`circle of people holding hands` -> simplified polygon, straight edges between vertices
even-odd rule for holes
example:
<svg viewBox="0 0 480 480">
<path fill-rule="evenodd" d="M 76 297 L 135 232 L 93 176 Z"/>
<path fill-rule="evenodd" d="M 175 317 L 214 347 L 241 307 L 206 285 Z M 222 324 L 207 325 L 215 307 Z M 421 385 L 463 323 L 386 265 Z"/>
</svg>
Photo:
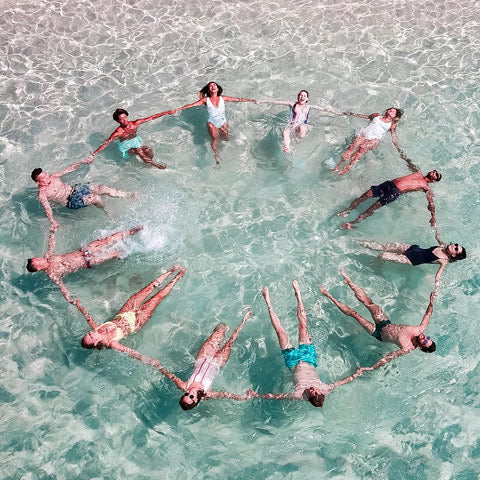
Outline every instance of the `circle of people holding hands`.
<svg viewBox="0 0 480 480">
<path fill-rule="evenodd" d="M 425 334 L 431 317 L 442 274 L 448 264 L 466 258 L 466 251 L 461 245 L 442 242 L 436 223 L 434 199 L 431 186 L 443 178 L 435 169 L 424 175 L 399 146 L 395 131 L 403 111 L 393 106 L 381 114 L 364 115 L 351 112 L 336 112 L 331 109 L 308 104 L 309 95 L 306 90 L 299 91 L 296 102 L 251 99 L 225 96 L 220 85 L 212 81 L 200 90 L 198 101 L 178 108 L 131 121 L 126 110 L 116 109 L 112 118 L 120 125 L 89 157 L 58 172 L 48 174 L 40 168 L 34 169 L 31 176 L 38 186 L 38 196 L 50 223 L 48 249 L 44 256 L 29 259 L 27 265 L 28 272 L 43 271 L 60 289 L 63 296 L 81 312 L 91 329 L 81 340 L 82 347 L 89 349 L 115 349 L 156 368 L 181 390 L 180 406 L 185 410 L 193 409 L 202 399 L 221 398 L 244 400 L 252 398 L 306 400 L 316 407 L 322 407 L 326 394 L 358 377 L 416 349 L 429 353 L 436 350 L 435 342 Z M 346 315 L 352 317 L 371 335 L 379 341 L 395 344 L 398 348 L 368 367 L 358 366 L 353 374 L 329 384 L 321 381 L 316 371 L 317 355 L 308 330 L 307 317 L 297 280 L 292 283 L 297 302 L 298 332 L 298 348 L 294 347 L 272 306 L 269 289 L 265 286 L 262 291 L 272 326 L 276 333 L 285 364 L 293 372 L 294 390 L 290 393 L 261 393 L 251 390 L 241 393 L 211 391 L 212 384 L 229 357 L 234 343 L 252 312 L 248 311 L 225 343 L 223 343 L 229 327 L 223 323 L 216 326 L 197 354 L 191 376 L 184 382 L 158 361 L 122 344 L 124 338 L 139 331 L 149 320 L 157 307 L 186 273 L 186 268 L 176 265 L 130 297 L 110 321 L 98 324 L 78 299 L 74 299 L 62 281 L 64 276 L 84 268 L 89 268 L 120 256 L 114 246 L 142 230 L 139 226 L 96 240 L 74 252 L 55 254 L 55 233 L 60 224 L 54 219 L 51 201 L 72 209 L 77 209 L 92 205 L 107 211 L 101 197 L 136 198 L 136 194 L 121 191 L 111 187 L 86 183 L 71 185 L 63 183 L 61 177 L 92 161 L 94 157 L 116 139 L 123 158 L 135 156 L 153 167 L 165 170 L 166 164 L 155 162 L 153 149 L 145 144 L 136 132 L 141 124 L 197 106 L 205 106 L 208 114 L 207 126 L 216 165 L 220 165 L 219 140 L 229 141 L 229 130 L 225 110 L 225 102 L 249 102 L 290 106 L 289 120 L 282 133 L 283 151 L 288 154 L 292 149 L 292 135 L 298 139 L 307 135 L 309 114 L 312 109 L 335 115 L 354 116 L 370 121 L 367 125 L 360 128 L 333 171 L 341 175 L 347 174 L 366 152 L 374 149 L 389 130 L 394 145 L 412 173 L 372 186 L 338 215 L 346 217 L 363 202 L 375 197 L 375 202 L 355 219 L 341 225 L 348 230 L 380 208 L 394 202 L 402 193 L 425 192 L 432 227 L 438 244 L 429 248 L 398 242 L 383 244 L 372 242 L 358 242 L 365 248 L 380 251 L 380 259 L 412 265 L 439 264 L 428 306 L 419 325 L 393 324 L 386 314 L 342 268 L 341 275 L 356 297 L 368 310 L 371 320 L 333 297 L 322 285 L 319 291 Z"/>
</svg>

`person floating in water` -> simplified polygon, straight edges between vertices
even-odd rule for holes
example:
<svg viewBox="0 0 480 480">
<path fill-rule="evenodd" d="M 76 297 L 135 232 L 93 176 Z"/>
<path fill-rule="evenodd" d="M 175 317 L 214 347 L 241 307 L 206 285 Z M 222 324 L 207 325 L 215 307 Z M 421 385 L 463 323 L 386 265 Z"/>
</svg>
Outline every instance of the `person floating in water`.
<svg viewBox="0 0 480 480">
<path fill-rule="evenodd" d="M 211 137 L 211 144 L 217 167 L 220 163 L 220 155 L 218 147 L 218 138 L 228 142 L 229 136 L 229 126 L 226 120 L 225 109 L 225 102 L 251 102 L 258 103 L 258 101 L 252 99 L 233 97 L 222 95 L 223 88 L 215 82 L 210 82 L 199 91 L 200 100 L 190 104 L 185 105 L 174 110 L 174 113 L 194 107 L 204 105 L 206 106 L 208 115 L 207 122 L 207 130 Z"/>
<path fill-rule="evenodd" d="M 395 107 L 391 107 L 385 111 L 383 115 L 376 113 L 369 115 L 358 114 L 351 112 L 343 112 L 344 115 L 354 116 L 371 120 L 369 124 L 359 130 L 352 143 L 342 155 L 341 160 L 333 170 L 341 175 L 345 175 L 361 158 L 366 152 L 375 149 L 386 132 L 390 131 L 393 143 L 399 152 L 401 152 L 396 135 L 396 126 L 403 113 L 402 110 Z M 341 168 L 343 162 L 347 162 L 345 166 Z"/>
<path fill-rule="evenodd" d="M 290 106 L 290 113 L 289 122 L 282 132 L 283 140 L 283 151 L 287 153 L 291 153 L 291 135 L 294 134 L 298 137 L 301 138 L 305 137 L 308 131 L 308 121 L 310 110 L 314 109 L 335 114 L 339 114 L 326 108 L 323 108 L 316 105 L 307 105 L 309 98 L 309 94 L 307 90 L 301 90 L 297 96 L 297 102 L 269 100 L 262 100 L 258 102 L 260 103 L 277 104 Z"/>
<path fill-rule="evenodd" d="M 392 343 L 397 344 L 400 348 L 384 357 L 371 368 L 376 368 L 389 362 L 395 358 L 409 353 L 418 348 L 426 353 L 431 353 L 436 351 L 436 344 L 429 336 L 425 336 L 425 330 L 427 329 L 433 310 L 433 303 L 437 294 L 436 290 L 431 292 L 429 304 L 421 322 L 418 326 L 414 326 L 401 324 L 392 324 L 380 306 L 376 305 L 359 286 L 354 283 L 342 268 L 341 273 L 344 278 L 345 283 L 351 288 L 358 300 L 364 304 L 369 311 L 374 322 L 369 321 L 364 318 L 354 310 L 336 299 L 321 285 L 319 287 L 320 292 L 334 303 L 344 314 L 355 318 L 360 325 L 371 335 L 381 342 Z"/>
<path fill-rule="evenodd" d="M 153 162 L 154 152 L 149 146 L 142 145 L 142 141 L 141 137 L 137 136 L 137 130 L 140 125 L 144 123 L 161 117 L 168 114 L 173 114 L 172 110 L 166 111 L 152 115 L 148 117 L 139 119 L 132 121 L 128 121 L 128 112 L 123 109 L 116 109 L 113 115 L 113 119 L 120 124 L 110 136 L 91 155 L 95 155 L 107 147 L 111 142 L 117 138 L 120 140 L 118 147 L 124 159 L 127 159 L 131 155 L 137 155 L 145 162 L 157 168 L 162 169 L 167 168 L 165 164 Z"/>
<path fill-rule="evenodd" d="M 379 199 L 353 221 L 341 224 L 344 229 L 351 229 L 357 223 L 372 215 L 374 211 L 394 201 L 402 194 L 415 191 L 421 191 L 425 192 L 428 203 L 428 209 L 431 213 L 430 225 L 436 229 L 435 205 L 433 199 L 433 193 L 429 185 L 431 183 L 435 183 L 441 180 L 442 176 L 438 171 L 434 170 L 429 172 L 425 177 L 421 171 L 410 174 L 406 176 L 387 181 L 379 185 L 373 186 L 366 192 L 352 202 L 348 208 L 336 214 L 345 217 L 363 202 L 372 197 L 379 197 Z"/>
<path fill-rule="evenodd" d="M 77 209 L 85 207 L 89 205 L 93 205 L 106 211 L 106 210 L 100 195 L 107 195 L 111 197 L 126 198 L 135 198 L 137 194 L 124 192 L 111 187 L 100 185 L 91 185 L 88 183 L 76 184 L 73 186 L 63 183 L 60 179 L 60 177 L 75 170 L 81 165 L 85 163 L 91 163 L 94 157 L 90 156 L 85 160 L 74 164 L 61 171 L 50 174 L 48 174 L 40 168 L 36 168 L 31 172 L 31 177 L 38 185 L 38 197 L 43 207 L 50 222 L 52 230 L 56 230 L 60 225 L 54 219 L 50 201 L 62 204 L 70 209 Z"/>
<path fill-rule="evenodd" d="M 132 356 L 142 355 L 135 351 L 121 344 L 120 341 L 131 334 L 139 331 L 148 321 L 161 301 L 165 299 L 179 280 L 183 277 L 186 272 L 186 267 L 182 268 L 178 264 L 165 273 L 162 274 L 137 293 L 133 294 L 121 308 L 111 321 L 98 325 L 78 300 L 71 301 L 83 315 L 88 323 L 92 330 L 84 336 L 81 342 L 83 348 L 91 349 L 95 349 L 111 348 L 128 354 Z M 178 272 L 169 283 L 149 298 L 148 298 L 169 276 L 178 271 Z"/>
<path fill-rule="evenodd" d="M 251 390 L 247 392 L 253 397 L 269 399 L 302 400 L 309 401 L 314 407 L 322 407 L 326 395 L 330 393 L 337 387 L 350 382 L 362 374 L 368 369 L 358 367 L 355 373 L 341 380 L 336 381 L 331 384 L 326 384 L 321 381 L 315 369 L 317 356 L 316 351 L 308 331 L 306 312 L 301 297 L 298 282 L 293 280 L 293 286 L 297 300 L 297 314 L 299 325 L 299 347 L 294 349 L 271 304 L 268 287 L 262 288 L 262 293 L 266 302 L 272 325 L 277 335 L 279 343 L 286 366 L 294 373 L 295 388 L 293 393 L 283 394 L 260 394 Z"/>
<path fill-rule="evenodd" d="M 431 264 L 435 263 L 440 265 L 435 277 L 435 287 L 439 287 L 441 277 L 447 265 L 460 260 L 465 259 L 467 255 L 465 249 L 457 243 L 446 244 L 442 243 L 438 246 L 433 246 L 429 248 L 422 248 L 418 245 L 414 245 L 406 243 L 394 242 L 384 244 L 380 244 L 376 242 L 369 242 L 363 241 L 358 242 L 360 245 L 373 250 L 377 250 L 382 252 L 379 256 L 382 260 L 391 261 L 415 266 L 423 264 Z"/>
<path fill-rule="evenodd" d="M 131 229 L 115 233 L 104 238 L 96 240 L 76 251 L 60 255 L 54 255 L 55 245 L 55 235 L 53 231 L 50 234 L 48 242 L 48 249 L 44 257 L 29 258 L 26 267 L 29 272 L 43 271 L 60 288 L 61 292 L 68 302 L 72 302 L 70 293 L 63 283 L 62 278 L 64 276 L 77 271 L 83 268 L 89 268 L 115 258 L 120 257 L 118 251 L 111 249 L 111 246 L 129 236 L 138 233 L 143 227 L 136 227 Z"/>
</svg>

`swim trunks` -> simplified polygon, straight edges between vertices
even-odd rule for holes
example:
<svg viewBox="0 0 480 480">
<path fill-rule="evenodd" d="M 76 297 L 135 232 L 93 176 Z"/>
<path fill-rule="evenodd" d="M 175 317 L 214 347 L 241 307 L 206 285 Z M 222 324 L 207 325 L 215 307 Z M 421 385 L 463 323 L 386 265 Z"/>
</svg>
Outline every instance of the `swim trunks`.
<svg viewBox="0 0 480 480">
<path fill-rule="evenodd" d="M 134 137 L 134 138 L 120 142 L 118 145 L 119 150 L 122 154 L 123 159 L 127 159 L 129 156 L 128 151 L 132 148 L 140 148 L 142 145 L 142 139 L 138 136 Z"/>
<path fill-rule="evenodd" d="M 301 362 L 305 362 L 315 367 L 317 366 L 316 362 L 317 356 L 315 348 L 313 344 L 300 344 L 297 349 L 291 348 L 283 349 L 282 352 L 287 368 L 292 369 Z"/>
<path fill-rule="evenodd" d="M 381 334 L 382 331 L 384 327 L 392 323 L 387 319 L 382 321 L 375 324 L 375 330 L 372 334 L 372 336 L 376 338 L 377 340 L 382 341 Z"/>
<path fill-rule="evenodd" d="M 207 97 L 206 102 L 207 112 L 208 116 L 207 121 L 213 124 L 215 127 L 220 128 L 226 123 L 225 106 L 223 98 L 220 96 L 219 100 L 218 107 L 214 106 L 209 97 Z"/>
<path fill-rule="evenodd" d="M 404 254 L 414 266 L 422 264 L 426 264 L 434 262 L 440 259 L 432 252 L 436 247 L 432 247 L 425 249 L 422 248 L 417 245 L 412 245 L 406 250 Z"/>
<path fill-rule="evenodd" d="M 379 197 L 380 204 L 383 206 L 388 204 L 392 202 L 398 198 L 401 193 L 392 181 L 386 181 L 376 186 L 371 186 L 372 197 Z"/>
<path fill-rule="evenodd" d="M 68 198 L 67 203 L 67 208 L 72 209 L 77 209 L 85 207 L 84 200 L 83 202 L 83 197 L 90 194 L 90 189 L 89 184 L 75 184 L 72 192 Z"/>
<path fill-rule="evenodd" d="M 126 321 L 128 325 L 129 331 L 130 334 L 135 332 L 136 330 L 136 312 L 134 311 L 128 311 L 121 313 L 114 316 L 113 320 L 118 319 L 122 319 Z"/>
</svg>

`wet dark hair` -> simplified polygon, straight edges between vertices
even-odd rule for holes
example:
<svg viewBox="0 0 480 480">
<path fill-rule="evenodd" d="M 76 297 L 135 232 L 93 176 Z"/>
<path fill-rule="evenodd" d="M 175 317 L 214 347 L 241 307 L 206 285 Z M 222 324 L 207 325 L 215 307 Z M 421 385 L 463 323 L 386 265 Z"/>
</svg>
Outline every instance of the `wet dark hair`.
<svg viewBox="0 0 480 480">
<path fill-rule="evenodd" d="M 456 261 L 465 259 L 467 256 L 466 251 L 464 247 L 460 245 L 457 245 L 462 248 L 462 252 L 457 254 L 456 256 L 449 256 L 449 263 L 451 263 L 456 262 Z M 448 249 L 448 246 L 447 247 Z"/>
<path fill-rule="evenodd" d="M 196 407 L 201 400 L 205 397 L 205 394 L 203 390 L 198 390 L 197 395 L 197 400 L 196 402 L 188 403 L 185 402 L 184 398 L 187 394 L 182 395 L 180 399 L 179 404 L 182 409 L 182 410 L 187 411 L 192 409 Z"/>
<path fill-rule="evenodd" d="M 436 351 L 436 344 L 433 340 L 431 344 L 431 345 L 427 347 L 426 346 L 422 346 L 418 347 L 421 348 L 419 349 L 426 353 L 432 353 Z"/>
<path fill-rule="evenodd" d="M 427 173 L 427 177 L 432 181 L 438 182 L 439 181 L 442 179 L 442 174 L 437 171 L 438 170 L 434 170 Z M 433 179 L 431 175 L 432 172 L 436 172 L 438 177 L 438 179 Z"/>
<path fill-rule="evenodd" d="M 391 107 L 387 108 L 384 113 L 384 117 L 388 110 L 392 109 L 392 108 L 396 110 L 396 115 L 394 119 L 394 121 L 395 123 L 399 121 L 403 114 L 403 110 L 400 109 L 396 107 Z"/>
<path fill-rule="evenodd" d="M 299 91 L 297 95 L 297 99 L 299 94 L 300 96 L 300 93 L 305 92 L 309 98 L 309 92 L 307 90 L 303 89 Z"/>
<path fill-rule="evenodd" d="M 96 349 L 101 350 L 105 348 L 105 347 L 106 346 L 101 343 L 97 343 L 97 345 L 85 342 L 85 337 L 83 337 L 81 341 L 81 346 L 86 349 Z"/>
<path fill-rule="evenodd" d="M 43 170 L 40 168 L 36 168 L 32 171 L 31 176 L 32 180 L 35 181 L 36 181 L 37 177 L 41 174 Z"/>
<path fill-rule="evenodd" d="M 200 90 L 199 93 L 202 97 L 207 97 L 211 96 L 209 94 L 208 87 L 211 83 L 215 83 L 218 89 L 218 91 L 217 95 L 220 96 L 222 95 L 223 89 L 218 83 L 211 81 Z"/>
<path fill-rule="evenodd" d="M 313 406 L 318 407 L 322 407 L 325 399 L 325 395 L 320 393 L 316 393 L 312 395 L 309 392 L 308 396 L 308 400 Z"/>
<path fill-rule="evenodd" d="M 113 114 L 113 119 L 118 122 L 118 118 L 121 114 L 125 114 L 127 116 L 129 115 L 127 111 L 123 109 L 116 109 L 114 113 Z"/>
<path fill-rule="evenodd" d="M 31 258 L 27 260 L 27 263 L 26 268 L 28 272 L 33 272 L 31 273 L 38 271 L 33 265 L 32 262 L 33 259 Z"/>
</svg>

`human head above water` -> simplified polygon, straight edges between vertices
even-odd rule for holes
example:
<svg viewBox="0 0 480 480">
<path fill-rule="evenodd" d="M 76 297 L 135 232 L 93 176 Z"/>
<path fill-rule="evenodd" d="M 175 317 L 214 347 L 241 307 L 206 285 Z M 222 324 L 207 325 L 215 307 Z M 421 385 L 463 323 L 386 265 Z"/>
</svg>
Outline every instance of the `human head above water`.
<svg viewBox="0 0 480 480">
<path fill-rule="evenodd" d="M 305 102 L 308 102 L 309 96 L 309 94 L 307 90 L 302 89 L 302 91 L 301 89 L 297 96 L 297 100 L 300 101 L 300 97 L 302 93 L 305 93 L 307 98 L 306 98 Z"/>
<path fill-rule="evenodd" d="M 447 254 L 449 257 L 449 261 L 450 263 L 465 259 L 467 255 L 466 252 L 465 248 L 457 243 L 453 244 L 454 243 L 449 243 L 446 248 Z"/>
<path fill-rule="evenodd" d="M 192 390 L 185 392 L 180 399 L 179 403 L 182 410 L 187 411 L 192 409 L 197 406 L 200 401 L 205 397 L 205 392 L 202 390 L 198 390 L 192 389 Z"/>
<path fill-rule="evenodd" d="M 120 115 L 124 114 L 125 115 L 128 117 L 128 112 L 124 109 L 117 108 L 113 114 L 113 118 L 116 122 L 120 121 L 118 119 Z"/>
<path fill-rule="evenodd" d="M 223 89 L 220 85 L 215 82 L 211 81 L 213 82 L 210 82 L 206 85 L 199 91 L 199 95 L 202 97 L 209 97 L 211 96 L 209 88 L 210 84 L 215 84 L 217 87 L 217 96 L 221 96 L 223 91 Z"/>
<path fill-rule="evenodd" d="M 400 109 L 396 107 L 390 107 L 386 109 L 383 115 L 386 116 L 390 110 L 395 110 L 396 112 L 394 117 L 393 120 L 395 123 L 399 121 L 403 114 L 403 110 Z"/>
<path fill-rule="evenodd" d="M 436 344 L 429 336 L 425 336 L 425 334 L 421 333 L 423 334 L 418 335 L 415 339 L 416 346 L 422 351 L 426 353 L 432 353 L 436 351 Z"/>
<path fill-rule="evenodd" d="M 437 182 L 441 180 L 442 179 L 442 175 L 436 170 L 434 170 L 429 172 L 428 172 L 426 176 L 431 182 Z"/>
<path fill-rule="evenodd" d="M 36 182 L 37 180 L 38 175 L 40 175 L 41 174 L 43 170 L 40 168 L 36 168 L 32 171 L 31 176 L 32 180 Z"/>
<path fill-rule="evenodd" d="M 311 388 L 306 389 L 304 393 L 307 400 L 315 407 L 322 407 L 325 399 L 325 395 L 324 394 L 317 391 L 314 387 L 309 387 Z"/>
</svg>

